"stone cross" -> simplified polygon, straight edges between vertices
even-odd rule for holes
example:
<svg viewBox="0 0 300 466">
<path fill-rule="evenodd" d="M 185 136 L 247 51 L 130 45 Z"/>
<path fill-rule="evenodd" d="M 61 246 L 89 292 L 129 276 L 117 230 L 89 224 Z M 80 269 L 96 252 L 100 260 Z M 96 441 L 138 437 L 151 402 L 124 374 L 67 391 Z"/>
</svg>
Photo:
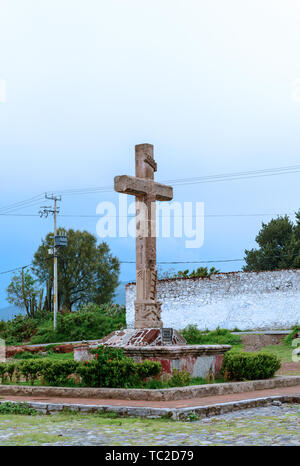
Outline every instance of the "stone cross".
<svg viewBox="0 0 300 466">
<path fill-rule="evenodd" d="M 154 181 L 154 172 L 157 171 L 157 165 L 154 159 L 153 152 L 153 145 L 149 144 L 141 144 L 135 146 L 135 165 L 136 177 L 126 175 L 114 177 L 114 187 L 115 191 L 135 196 L 136 210 L 136 287 L 135 314 L 135 328 L 159 328 L 163 326 L 161 319 L 161 302 L 157 301 L 156 286 L 157 277 L 156 260 L 156 201 L 170 201 L 173 197 L 173 191 L 172 187 L 160 184 Z"/>
</svg>

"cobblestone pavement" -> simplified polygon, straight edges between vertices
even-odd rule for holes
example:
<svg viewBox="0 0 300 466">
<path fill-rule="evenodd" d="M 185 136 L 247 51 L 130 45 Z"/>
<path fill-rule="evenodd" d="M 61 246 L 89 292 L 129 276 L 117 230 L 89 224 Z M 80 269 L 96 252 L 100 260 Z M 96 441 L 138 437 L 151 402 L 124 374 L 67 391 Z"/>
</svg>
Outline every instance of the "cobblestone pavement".
<svg viewBox="0 0 300 466">
<path fill-rule="evenodd" d="M 0 445 L 138 445 L 160 446 L 167 445 L 182 446 L 205 445 L 300 445 L 300 405 L 295 405 L 272 406 L 259 408 L 231 413 L 212 418 L 188 422 L 178 422 L 169 420 L 120 418 L 109 418 L 102 415 L 70 414 L 41 415 L 33 416 L 0 415 Z"/>
</svg>

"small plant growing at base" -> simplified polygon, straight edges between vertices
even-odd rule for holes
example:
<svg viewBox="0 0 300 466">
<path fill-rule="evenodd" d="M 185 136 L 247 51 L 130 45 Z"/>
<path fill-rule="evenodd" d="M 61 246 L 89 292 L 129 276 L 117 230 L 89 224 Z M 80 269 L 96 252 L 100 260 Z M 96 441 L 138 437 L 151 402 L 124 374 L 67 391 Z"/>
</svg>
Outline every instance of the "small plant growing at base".
<svg viewBox="0 0 300 466">
<path fill-rule="evenodd" d="M 186 415 L 186 420 L 190 422 L 194 422 L 199 420 L 199 416 L 194 412 L 191 412 Z"/>
<path fill-rule="evenodd" d="M 3 414 L 27 415 L 35 415 L 39 413 L 34 409 L 29 407 L 27 403 L 19 403 L 7 402 L 3 402 L 1 403 L 0 404 L 0 415 Z"/>
<path fill-rule="evenodd" d="M 297 338 L 300 338 L 300 325 L 298 325 L 293 327 L 291 333 L 287 335 L 284 339 L 284 343 L 291 348 L 293 340 Z"/>
<path fill-rule="evenodd" d="M 192 379 L 190 375 L 187 371 L 184 370 L 180 371 L 176 369 L 174 369 L 172 373 L 172 377 L 169 379 L 168 383 L 170 387 L 179 387 L 183 386 L 190 385 Z"/>
<path fill-rule="evenodd" d="M 207 384 L 215 383 L 215 378 L 214 373 L 212 368 L 211 366 L 206 376 L 206 380 Z"/>
</svg>

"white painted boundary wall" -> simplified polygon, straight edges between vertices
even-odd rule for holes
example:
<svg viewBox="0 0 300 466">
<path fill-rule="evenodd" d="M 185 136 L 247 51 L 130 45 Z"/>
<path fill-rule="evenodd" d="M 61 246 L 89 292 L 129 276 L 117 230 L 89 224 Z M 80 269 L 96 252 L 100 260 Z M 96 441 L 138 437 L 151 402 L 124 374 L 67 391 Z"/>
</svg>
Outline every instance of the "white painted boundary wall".
<svg viewBox="0 0 300 466">
<path fill-rule="evenodd" d="M 243 272 L 221 273 L 211 276 L 211 278 L 175 279 L 159 280 L 157 284 L 158 299 L 162 302 L 162 318 L 164 327 L 172 327 L 178 330 L 190 324 L 196 324 L 199 329 L 207 329 L 211 330 L 217 327 L 232 329 L 236 327 L 242 330 L 253 329 L 281 329 L 288 328 L 300 322 L 300 269 L 265 272 Z M 126 289 L 126 312 L 127 324 L 130 329 L 134 326 L 134 314 L 135 284 L 127 284 Z"/>
</svg>

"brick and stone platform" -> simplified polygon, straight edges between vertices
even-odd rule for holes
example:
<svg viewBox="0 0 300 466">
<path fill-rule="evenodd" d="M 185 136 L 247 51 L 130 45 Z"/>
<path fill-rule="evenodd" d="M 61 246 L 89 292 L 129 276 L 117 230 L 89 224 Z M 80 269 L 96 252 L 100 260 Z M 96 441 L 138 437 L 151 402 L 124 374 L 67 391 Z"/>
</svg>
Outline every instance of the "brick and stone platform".
<svg viewBox="0 0 300 466">
<path fill-rule="evenodd" d="M 184 344 L 185 340 L 177 333 L 172 340 L 179 343 L 164 345 L 161 336 L 161 329 L 128 329 L 119 332 L 115 332 L 100 341 L 100 343 L 109 346 L 122 348 L 126 356 L 133 358 L 135 362 L 141 362 L 146 359 L 160 362 L 162 366 L 162 374 L 167 375 L 171 375 L 174 369 L 188 371 L 192 377 L 198 377 L 205 378 L 210 373 L 217 377 L 220 372 L 224 353 L 230 349 L 231 345 L 188 345 Z M 74 350 L 74 360 L 79 361 L 90 360 L 94 356 L 90 353 L 90 349 L 99 345 L 80 344 Z"/>
<path fill-rule="evenodd" d="M 132 329 L 131 328 L 113 332 L 99 341 L 99 343 L 114 347 L 118 347 L 125 348 L 129 346 L 133 346 L 142 347 L 147 346 L 186 345 L 186 341 L 179 332 L 171 328 L 138 328 Z"/>
<path fill-rule="evenodd" d="M 53 387 L 23 386 L 0 386 L 1 402 L 7 401 L 26 402 L 33 408 L 46 414 L 57 412 L 67 409 L 86 413 L 91 412 L 114 412 L 121 416 L 159 417 L 167 416 L 177 420 L 188 418 L 188 414 L 195 413 L 199 418 L 214 416 L 240 410 L 278 403 L 300 403 L 300 392 L 299 377 L 275 377 L 274 379 L 246 382 L 207 385 L 169 389 L 157 390 L 125 389 L 104 389 Z M 163 397 L 159 395 L 164 393 L 172 395 Z M 139 392 L 144 392 L 144 396 L 139 396 Z"/>
</svg>

